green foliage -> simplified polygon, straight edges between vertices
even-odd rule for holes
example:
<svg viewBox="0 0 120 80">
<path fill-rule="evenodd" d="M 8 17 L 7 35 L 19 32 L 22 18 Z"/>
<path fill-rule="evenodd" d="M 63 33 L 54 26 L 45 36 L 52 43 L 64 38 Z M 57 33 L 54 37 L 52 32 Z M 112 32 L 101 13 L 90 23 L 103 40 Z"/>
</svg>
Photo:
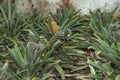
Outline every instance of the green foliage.
<svg viewBox="0 0 120 80">
<path fill-rule="evenodd" d="M 0 34 L 2 31 L 3 34 L 1 35 L 4 35 L 8 37 L 13 38 L 17 37 L 23 34 L 22 32 L 24 31 L 21 29 L 25 28 L 23 26 L 24 24 L 21 19 L 17 16 L 16 11 L 16 10 L 15 6 L 12 5 L 11 0 L 5 0 L 3 4 L 5 5 L 5 8 L 0 5 L 0 9 L 2 14 L 1 18 L 3 19 L 1 24 L 0 27 Z M 7 3 L 7 7 L 6 5 Z"/>
<path fill-rule="evenodd" d="M 43 50 L 47 47 L 41 48 L 36 48 L 36 44 L 35 46 L 34 43 L 29 42 L 27 46 L 25 46 L 21 43 L 16 44 L 16 42 L 14 48 L 12 49 L 8 48 L 10 57 L 13 60 L 16 70 L 18 73 L 17 75 L 14 75 L 10 78 L 15 77 L 16 77 L 16 76 L 20 78 L 20 80 L 23 79 L 31 79 L 35 77 L 38 77 L 39 79 L 43 78 L 43 77 L 46 72 L 47 75 L 46 71 L 51 67 L 54 62 L 54 61 L 51 57 L 50 59 L 50 55 L 53 53 L 53 49 L 50 50 L 46 52 L 43 52 Z M 48 77 L 50 77 L 49 75 Z"/>
<path fill-rule="evenodd" d="M 100 9 L 99 9 L 94 12 L 91 12 L 90 10 L 90 27 L 94 33 L 99 33 L 97 34 L 101 33 L 102 30 L 105 26 L 107 28 L 113 21 L 113 15 L 115 12 L 117 8 L 116 7 L 113 11 L 106 13 L 108 12 L 101 12 Z"/>
<path fill-rule="evenodd" d="M 119 26 L 119 21 L 116 21 L 114 22 L 113 16 L 117 8 L 112 11 L 113 12 L 107 13 L 101 13 L 98 9 L 95 13 L 91 12 L 90 11 L 91 17 L 90 29 L 93 31 L 94 37 L 92 37 L 92 39 L 94 42 L 95 43 L 91 43 L 93 51 L 94 49 L 96 53 L 98 58 L 99 59 L 101 58 L 102 59 L 102 63 L 101 64 L 101 60 L 98 60 L 96 58 L 96 62 L 90 61 L 91 62 L 87 62 L 94 67 L 99 69 L 102 72 L 106 74 L 106 78 L 100 78 L 102 79 L 106 79 L 104 80 L 108 79 L 113 80 L 117 79 L 117 77 L 118 77 L 120 73 L 119 68 L 120 65 L 119 60 L 120 60 L 119 55 L 119 45 L 120 40 L 119 35 L 120 35 L 119 30 L 120 29 Z"/>
<path fill-rule="evenodd" d="M 71 8 L 72 9 L 66 8 L 59 8 L 61 9 L 57 9 L 57 13 L 56 14 L 50 13 L 52 17 L 55 21 L 55 23 L 56 21 L 60 28 L 59 29 L 59 30 L 68 31 L 70 30 L 68 29 L 74 28 L 80 25 L 79 20 L 80 22 L 80 14 L 79 16 L 80 12 L 79 14 L 80 11 L 76 11 L 75 9 Z"/>
</svg>

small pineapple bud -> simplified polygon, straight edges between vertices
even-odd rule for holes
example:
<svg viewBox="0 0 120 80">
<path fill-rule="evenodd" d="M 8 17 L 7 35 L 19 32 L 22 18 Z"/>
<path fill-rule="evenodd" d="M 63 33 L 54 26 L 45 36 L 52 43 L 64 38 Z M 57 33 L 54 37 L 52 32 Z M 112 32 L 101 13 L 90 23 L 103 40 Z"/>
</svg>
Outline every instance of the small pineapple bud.
<svg viewBox="0 0 120 80">
<path fill-rule="evenodd" d="M 43 44 L 41 43 L 29 42 L 27 45 L 27 47 L 32 46 L 32 50 L 34 51 L 38 49 L 39 48 L 43 47 Z"/>
</svg>

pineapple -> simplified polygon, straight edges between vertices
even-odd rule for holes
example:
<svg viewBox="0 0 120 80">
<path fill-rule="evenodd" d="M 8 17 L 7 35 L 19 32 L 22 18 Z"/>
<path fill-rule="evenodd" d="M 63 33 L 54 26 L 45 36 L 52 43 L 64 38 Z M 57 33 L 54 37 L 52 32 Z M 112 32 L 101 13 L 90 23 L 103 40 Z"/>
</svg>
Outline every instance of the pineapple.
<svg viewBox="0 0 120 80">
<path fill-rule="evenodd" d="M 63 31 L 59 31 L 56 33 L 55 34 L 50 40 L 50 43 L 53 43 L 59 40 L 62 42 L 66 41 L 65 40 L 65 35 Z"/>
</svg>

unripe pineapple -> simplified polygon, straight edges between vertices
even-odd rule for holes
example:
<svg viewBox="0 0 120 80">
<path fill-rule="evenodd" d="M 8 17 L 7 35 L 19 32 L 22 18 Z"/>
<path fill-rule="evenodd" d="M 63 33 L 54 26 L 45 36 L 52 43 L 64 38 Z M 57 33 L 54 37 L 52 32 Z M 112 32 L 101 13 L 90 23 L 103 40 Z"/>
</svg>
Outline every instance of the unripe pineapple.
<svg viewBox="0 0 120 80">
<path fill-rule="evenodd" d="M 56 33 L 55 34 L 50 40 L 50 43 L 53 43 L 57 41 L 58 40 L 62 41 L 61 42 L 65 41 L 65 35 L 63 31 L 59 31 Z"/>
<path fill-rule="evenodd" d="M 52 37 L 55 39 L 62 41 L 64 41 L 65 37 L 65 35 L 63 31 L 59 31 Z"/>
</svg>

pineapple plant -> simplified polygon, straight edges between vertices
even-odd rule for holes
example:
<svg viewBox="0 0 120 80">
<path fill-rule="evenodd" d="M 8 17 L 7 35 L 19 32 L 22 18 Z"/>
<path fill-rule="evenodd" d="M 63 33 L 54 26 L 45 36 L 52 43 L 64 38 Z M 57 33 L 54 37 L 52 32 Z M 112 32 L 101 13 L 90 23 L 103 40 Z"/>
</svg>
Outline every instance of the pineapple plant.
<svg viewBox="0 0 120 80">
<path fill-rule="evenodd" d="M 8 0 L 8 7 L 9 5 L 8 14 L 4 11 L 2 7 L 0 7 L 2 14 L 1 19 L 4 18 L 4 20 L 0 21 L 1 25 L 0 30 L 0 36 L 1 42 L 3 42 L 9 40 L 12 45 L 12 46 L 8 45 L 4 45 L 6 46 L 5 56 L 1 56 L 1 50 L 0 53 L 0 79 L 13 80 L 59 80 L 94 80 L 92 79 L 99 80 L 118 80 L 119 78 L 120 73 L 119 68 L 120 65 L 119 60 L 119 51 L 120 53 L 119 47 L 120 45 L 119 40 L 120 42 L 119 33 L 119 21 L 115 21 L 113 18 L 113 14 L 114 14 L 116 9 L 109 13 L 102 13 L 99 9 L 94 12 L 90 11 L 90 15 L 86 15 L 84 19 L 80 17 L 79 11 L 77 11 L 73 8 L 70 8 L 68 4 L 68 6 L 57 9 L 57 13 L 53 14 L 52 12 L 48 13 L 48 15 L 44 14 L 38 14 L 36 11 L 32 12 L 34 14 L 26 14 L 22 16 L 20 14 L 16 14 L 14 15 L 12 10 L 15 10 L 10 6 L 12 6 L 10 0 Z M 20 19 L 20 24 L 17 24 L 19 22 L 18 15 Z M 24 23 L 22 25 L 21 21 L 22 19 Z M 14 21 L 18 18 L 18 22 Z M 1 23 L 5 23 L 4 27 L 2 26 L 3 24 Z M 16 23 L 16 26 L 12 23 Z M 26 33 L 28 34 L 24 34 L 24 30 Z M 3 40 L 2 37 L 6 37 Z M 19 29 L 17 26 L 20 26 Z"/>
</svg>

